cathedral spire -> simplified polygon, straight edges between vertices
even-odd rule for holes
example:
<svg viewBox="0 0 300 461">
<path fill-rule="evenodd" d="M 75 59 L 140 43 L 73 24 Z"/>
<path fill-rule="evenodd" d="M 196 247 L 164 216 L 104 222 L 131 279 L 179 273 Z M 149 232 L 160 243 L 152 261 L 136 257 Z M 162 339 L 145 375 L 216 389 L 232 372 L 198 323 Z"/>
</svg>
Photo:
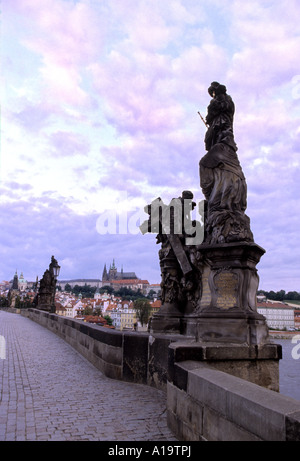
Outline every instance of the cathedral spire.
<svg viewBox="0 0 300 461">
<path fill-rule="evenodd" d="M 103 273 L 102 276 L 102 280 L 105 281 L 109 280 L 108 279 L 108 275 L 107 271 L 106 264 L 105 262 Z"/>
</svg>

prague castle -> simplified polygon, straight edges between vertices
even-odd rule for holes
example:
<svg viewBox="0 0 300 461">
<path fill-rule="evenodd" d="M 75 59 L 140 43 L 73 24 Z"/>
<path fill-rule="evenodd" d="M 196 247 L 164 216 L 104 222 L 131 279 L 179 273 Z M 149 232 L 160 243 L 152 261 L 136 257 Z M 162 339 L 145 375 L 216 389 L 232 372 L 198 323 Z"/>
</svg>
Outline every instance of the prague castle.
<svg viewBox="0 0 300 461">
<path fill-rule="evenodd" d="M 115 262 L 113 259 L 113 263 L 110 267 L 108 271 L 107 272 L 106 264 L 105 264 L 102 276 L 102 283 L 109 281 L 116 280 L 134 280 L 138 279 L 138 278 L 134 272 L 123 272 L 123 267 L 119 273 L 115 265 Z"/>
<path fill-rule="evenodd" d="M 117 283 L 119 287 L 124 285 L 122 283 L 123 280 L 126 286 L 132 285 L 136 286 L 137 282 L 140 280 L 134 272 L 124 272 L 122 267 L 120 273 L 115 265 L 114 259 L 108 270 L 105 263 L 102 275 L 102 279 L 81 279 L 65 280 L 61 280 L 57 281 L 57 285 L 61 286 L 63 290 L 66 284 L 68 284 L 73 288 L 75 285 L 82 286 L 86 284 L 95 287 L 101 287 L 107 285 L 112 285 L 112 281 L 113 282 Z"/>
</svg>

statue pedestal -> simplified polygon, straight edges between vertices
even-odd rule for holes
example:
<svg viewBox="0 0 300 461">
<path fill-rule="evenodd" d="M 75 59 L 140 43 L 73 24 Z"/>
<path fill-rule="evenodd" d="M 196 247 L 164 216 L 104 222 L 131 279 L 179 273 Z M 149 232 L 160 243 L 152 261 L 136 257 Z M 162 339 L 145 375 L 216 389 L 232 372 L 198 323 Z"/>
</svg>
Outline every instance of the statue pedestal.
<svg viewBox="0 0 300 461">
<path fill-rule="evenodd" d="M 205 263 L 202 270 L 201 295 L 199 305 L 194 313 L 185 316 L 182 320 L 184 334 L 195 337 L 199 341 L 210 341 L 227 342 L 239 344 L 262 344 L 268 340 L 268 329 L 265 318 L 257 312 L 256 298 L 259 281 L 256 266 L 265 251 L 254 243 L 237 243 L 202 246 L 201 252 L 204 256 Z"/>
<path fill-rule="evenodd" d="M 163 304 L 159 312 L 153 316 L 150 327 L 150 332 L 179 333 L 199 341 L 208 341 L 250 345 L 265 343 L 268 339 L 268 330 L 265 318 L 257 313 L 256 302 L 256 297 L 259 281 L 256 266 L 265 250 L 254 243 L 243 242 L 209 245 L 203 244 L 196 248 L 202 256 L 197 268 L 199 275 L 199 289 L 200 295 L 196 306 L 192 312 L 188 313 L 180 305 L 170 304 Z"/>
<path fill-rule="evenodd" d="M 188 313 L 180 305 L 164 304 L 160 310 L 152 319 L 150 329 L 154 337 L 156 333 L 181 334 L 182 341 L 174 341 L 169 347 L 169 362 L 173 363 L 188 360 L 204 361 L 208 364 L 218 369 L 275 391 L 279 391 L 279 361 L 281 357 L 281 346 L 271 343 L 265 318 L 257 312 L 256 303 L 256 296 L 259 281 L 256 266 L 265 251 L 255 243 L 241 242 L 236 243 L 209 245 L 202 244 L 197 249 L 201 255 L 201 265 L 194 268 L 199 275 L 200 295 L 196 306 L 192 312 Z"/>
<path fill-rule="evenodd" d="M 162 260 L 162 272 L 171 273 L 174 280 L 179 281 L 175 286 L 178 297 L 174 296 L 173 302 L 164 302 L 158 313 L 153 316 L 150 325 L 150 333 L 154 336 L 162 333 L 169 337 L 180 334 L 181 340 L 176 339 L 169 347 L 169 364 L 189 360 L 203 361 L 220 370 L 275 391 L 279 391 L 279 361 L 281 357 L 281 346 L 270 342 L 266 318 L 257 312 L 256 298 L 259 281 L 256 267 L 265 251 L 254 242 L 239 242 L 216 244 L 204 244 L 186 250 L 192 269 L 186 276 L 178 264 L 166 264 L 166 260 Z M 192 288 L 188 291 L 182 290 L 188 286 Z M 175 367 L 170 366 L 170 371 Z"/>
<path fill-rule="evenodd" d="M 52 312 L 53 307 L 53 290 L 43 290 L 43 292 L 39 293 L 38 298 L 38 300 L 37 309 L 49 312 Z"/>
<path fill-rule="evenodd" d="M 39 304 L 37 307 L 38 310 L 44 310 L 42 311 L 52 312 L 51 306 L 48 304 Z"/>
<path fill-rule="evenodd" d="M 150 322 L 150 332 L 152 333 L 183 334 L 183 316 L 179 313 L 158 312 L 159 313 L 154 314 Z M 185 334 L 187 330 L 185 327 Z"/>
</svg>

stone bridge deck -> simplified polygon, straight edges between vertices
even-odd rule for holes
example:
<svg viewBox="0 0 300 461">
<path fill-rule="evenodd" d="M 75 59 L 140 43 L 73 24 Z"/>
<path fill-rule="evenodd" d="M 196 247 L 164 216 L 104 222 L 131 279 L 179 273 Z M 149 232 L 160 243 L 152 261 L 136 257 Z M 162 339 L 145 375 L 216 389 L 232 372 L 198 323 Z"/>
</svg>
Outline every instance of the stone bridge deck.
<svg viewBox="0 0 300 461">
<path fill-rule="evenodd" d="M 166 397 L 163 392 L 148 386 L 117 381 L 106 377 L 64 341 L 43 327 L 20 315 L 0 311 L 0 441 L 165 441 L 172 441 L 176 440 L 167 426 L 166 413 Z"/>
</svg>

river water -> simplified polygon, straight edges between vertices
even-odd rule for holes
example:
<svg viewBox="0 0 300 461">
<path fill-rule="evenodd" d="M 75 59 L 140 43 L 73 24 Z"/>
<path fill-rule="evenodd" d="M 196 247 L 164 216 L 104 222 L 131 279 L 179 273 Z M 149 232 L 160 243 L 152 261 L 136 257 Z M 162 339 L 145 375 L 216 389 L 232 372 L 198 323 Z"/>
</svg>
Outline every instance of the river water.
<svg viewBox="0 0 300 461">
<path fill-rule="evenodd" d="M 300 333 L 296 332 L 294 338 L 295 338 L 293 343 L 292 339 L 272 339 L 272 342 L 282 345 L 282 354 L 283 358 L 279 361 L 279 374 L 280 393 L 284 395 L 289 396 L 300 401 Z"/>
</svg>

